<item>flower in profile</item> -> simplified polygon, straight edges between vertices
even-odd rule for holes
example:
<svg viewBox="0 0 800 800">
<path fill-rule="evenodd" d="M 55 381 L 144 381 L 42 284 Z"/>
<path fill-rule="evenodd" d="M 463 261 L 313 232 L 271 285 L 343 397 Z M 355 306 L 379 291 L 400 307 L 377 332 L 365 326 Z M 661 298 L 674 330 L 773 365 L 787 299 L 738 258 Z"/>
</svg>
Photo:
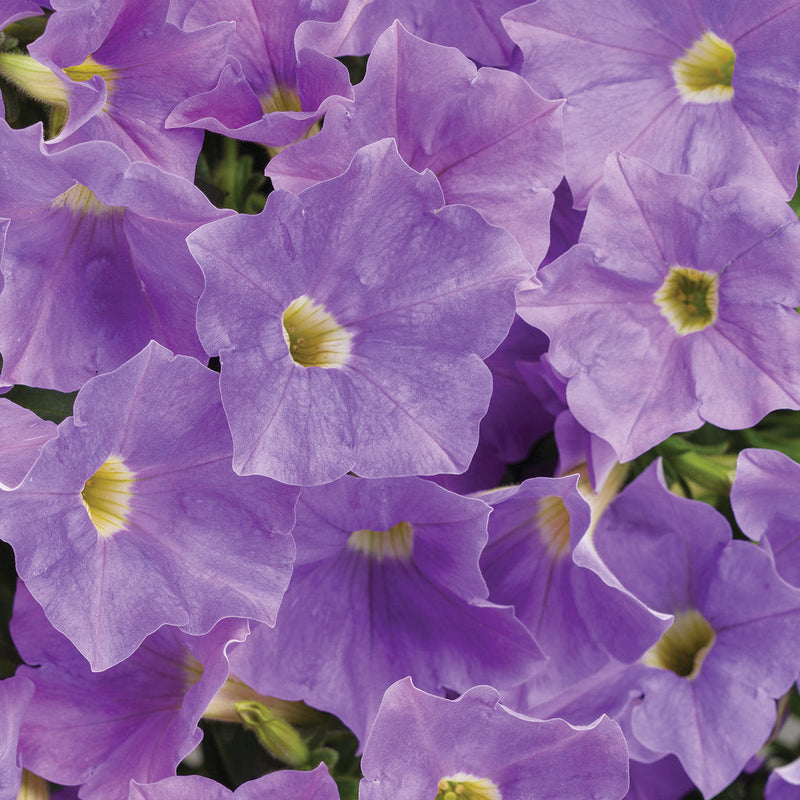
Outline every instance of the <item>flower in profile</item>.
<svg viewBox="0 0 800 800">
<path fill-rule="evenodd" d="M 516 285 L 533 271 L 509 233 L 487 224 L 471 207 L 445 205 L 436 179 L 429 173 L 420 175 L 403 163 L 390 139 L 361 148 L 345 175 L 314 185 L 297 196 L 279 190 L 270 194 L 262 214 L 250 217 L 241 215 L 199 228 L 187 239 L 207 281 L 198 306 L 198 333 L 209 354 L 220 355 L 222 397 L 234 441 L 234 469 L 241 474 L 259 473 L 290 484 L 307 485 L 329 482 L 351 471 L 366 477 L 463 472 L 472 457 L 491 391 L 491 373 L 482 361 L 501 343 L 514 318 Z"/>
<path fill-rule="evenodd" d="M 144 162 L 132 162 L 115 146 L 106 142 L 88 142 L 52 155 L 43 151 L 40 126 L 15 131 L 0 120 L 0 149 L 4 153 L 3 179 L 0 183 L 0 217 L 8 218 L 4 249 L 0 251 L 3 281 L 0 297 L 0 345 L 3 381 L 66 391 L 78 389 L 92 376 L 115 369 L 153 339 L 176 352 L 203 358 L 204 354 L 195 329 L 196 303 L 202 289 L 202 274 L 186 249 L 185 236 L 200 225 L 233 212 L 216 210 L 198 188 L 187 181 Z"/>
<path fill-rule="evenodd" d="M 16 490 L 3 494 L 0 536 L 14 548 L 18 573 L 52 622 L 99 671 L 127 658 L 147 635 L 164 625 L 175 625 L 187 634 L 204 635 L 222 618 L 240 616 L 273 624 L 291 572 L 294 549 L 290 535 L 297 489 L 257 477 L 242 479 L 230 469 L 231 441 L 219 398 L 216 374 L 189 357 L 174 356 L 154 342 L 117 370 L 89 381 L 75 399 L 75 414 L 58 427 L 58 437 L 45 444 L 36 463 Z"/>
<path fill-rule="evenodd" d="M 753 4 L 721 4 L 715 0 L 669 3 L 612 0 L 599 7 L 590 0 L 539 0 L 504 16 L 505 28 L 524 53 L 523 75 L 543 97 L 565 98 L 564 129 L 567 165 L 566 174 L 581 207 L 585 207 L 601 179 L 605 157 L 619 150 L 645 159 L 663 172 L 691 174 L 713 187 L 734 183 L 773 192 L 788 200 L 795 191 L 800 150 L 800 44 L 790 33 L 800 22 L 798 3 L 770 0 Z"/>
<path fill-rule="evenodd" d="M 202 738 L 197 722 L 229 675 L 229 650 L 244 640 L 248 632 L 247 622 L 237 619 L 224 619 L 205 635 L 193 638 L 167 625 L 149 636 L 127 660 L 102 672 L 92 672 L 84 657 L 52 626 L 22 583 L 18 585 L 11 625 L 12 637 L 25 663 L 17 672 L 35 685 L 35 691 L 23 719 L 20 734 L 20 751 L 24 767 L 51 781 L 66 785 L 81 785 L 80 797 L 86 800 L 126 800 L 131 779 L 149 783 L 174 775 L 179 762 L 195 748 Z"/>
<path fill-rule="evenodd" d="M 726 429 L 748 428 L 775 408 L 800 408 L 800 363 L 793 353 L 800 349 L 800 269 L 800 224 L 791 208 L 773 195 L 731 186 L 711 190 L 690 176 L 665 175 L 638 159 L 619 155 L 608 160 L 605 181 L 593 199 L 578 244 L 536 274 L 543 286 L 520 293 L 518 314 L 550 337 L 549 363 L 568 381 L 566 392 L 569 407 L 580 425 L 610 442 L 622 462 L 633 459 L 674 432 L 695 429 L 706 421 Z"/>
<path fill-rule="evenodd" d="M 617 725 L 605 716 L 586 727 L 577 728 L 560 719 L 542 721 L 513 712 L 501 704 L 496 689 L 483 685 L 471 688 L 456 700 L 447 700 L 421 691 L 407 678 L 395 683 L 387 690 L 366 745 L 362 761 L 363 775 L 358 796 L 364 800 L 388 800 L 395 798 L 431 798 L 435 800 L 526 800 L 555 797 L 591 797 L 620 800 L 628 789 L 628 757 L 624 739 Z"/>
<path fill-rule="evenodd" d="M 317 122 L 326 111 L 353 94 L 345 65 L 296 39 L 297 27 L 309 20 L 329 21 L 336 18 L 342 4 L 329 0 L 312 3 L 299 3 L 294 0 L 254 0 L 244 3 L 234 0 L 185 0 L 170 4 L 170 16 L 186 30 L 204 28 L 226 20 L 234 20 L 236 28 L 229 42 L 227 62 L 215 86 L 182 101 L 173 110 L 166 122 L 168 128 L 187 126 L 209 130 L 238 139 L 259 142 L 274 151 L 318 130 Z"/>
<path fill-rule="evenodd" d="M 133 780 L 128 800 L 178 800 L 182 798 L 194 800 L 262 800 L 268 797 L 280 798 L 284 800 L 339 800 L 339 793 L 336 784 L 323 763 L 312 771 L 297 771 L 283 770 L 270 773 L 260 778 L 242 784 L 232 791 L 213 780 L 197 775 L 169 777 L 152 784 L 142 784 Z"/>
<path fill-rule="evenodd" d="M 733 540 L 727 520 L 708 504 L 672 495 L 664 485 L 659 462 L 655 462 L 620 494 L 601 517 L 594 532 L 594 542 L 601 558 L 629 591 L 654 611 L 673 615 L 672 624 L 617 687 L 624 692 L 636 688 L 641 698 L 629 707 L 631 736 L 653 753 L 673 753 L 705 797 L 714 796 L 730 783 L 770 735 L 776 716 L 775 700 L 789 689 L 797 676 L 796 644 L 800 631 L 800 593 L 778 577 L 768 553 L 749 541 Z"/>
<path fill-rule="evenodd" d="M 492 604 L 477 561 L 487 538 L 488 506 L 479 499 L 462 497 L 419 477 L 368 480 L 347 475 L 330 484 L 302 489 L 293 533 L 297 548 L 295 568 L 274 629 L 256 625 L 245 647 L 237 653 L 233 671 L 257 692 L 302 701 L 339 716 L 363 743 L 385 691 L 395 681 L 407 675 L 429 692 L 463 691 L 480 682 L 508 689 L 521 683 L 542 666 L 540 648 L 507 606 Z"/>
<path fill-rule="evenodd" d="M 296 192 L 344 172 L 359 147 L 383 138 L 394 137 L 399 152 L 408 165 L 420 172 L 429 169 L 438 177 L 446 203 L 464 203 L 478 210 L 489 223 L 507 228 L 518 240 L 527 258 L 537 266 L 549 248 L 548 228 L 555 190 L 563 176 L 563 151 L 559 102 L 546 101 L 534 93 L 522 78 L 511 72 L 492 69 L 479 69 L 460 52 L 418 39 L 396 22 L 381 35 L 370 55 L 364 79 L 354 90 L 355 102 L 329 110 L 321 133 L 282 152 L 269 162 L 266 172 L 277 187 Z"/>
</svg>

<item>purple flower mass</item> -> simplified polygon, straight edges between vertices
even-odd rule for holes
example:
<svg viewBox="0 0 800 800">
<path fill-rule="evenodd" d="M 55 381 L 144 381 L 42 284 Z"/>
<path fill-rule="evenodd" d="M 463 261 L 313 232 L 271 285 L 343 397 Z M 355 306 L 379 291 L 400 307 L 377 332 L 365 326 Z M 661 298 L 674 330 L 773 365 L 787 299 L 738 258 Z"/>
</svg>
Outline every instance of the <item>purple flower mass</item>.
<svg viewBox="0 0 800 800">
<path fill-rule="evenodd" d="M 610 442 L 623 462 L 638 456 L 674 432 L 695 429 L 707 421 L 724 428 L 745 428 L 757 423 L 769 410 L 800 407 L 800 319 L 795 309 L 800 302 L 800 224 L 791 208 L 774 196 L 732 186 L 710 190 L 692 177 L 662 174 L 641 160 L 620 155 L 608 159 L 604 183 L 593 198 L 577 245 L 537 273 L 543 287 L 521 293 L 519 313 L 527 322 L 542 329 L 550 337 L 549 363 L 568 380 L 567 399 L 571 411 L 585 428 Z"/>
<path fill-rule="evenodd" d="M 234 442 L 234 468 L 241 474 L 259 473 L 292 484 L 320 484 L 352 471 L 365 478 L 464 471 L 476 447 L 479 422 L 488 407 L 492 377 L 482 361 L 499 345 L 514 319 L 514 288 L 533 271 L 510 234 L 488 225 L 471 207 L 443 205 L 441 190 L 432 174 L 419 175 L 402 162 L 392 141 L 384 140 L 361 149 L 344 175 L 311 187 L 299 196 L 273 191 L 262 214 L 254 217 L 239 216 L 197 230 L 187 241 L 207 281 L 198 309 L 198 331 L 209 354 L 219 354 L 222 364 L 221 391 Z"/>
<path fill-rule="evenodd" d="M 230 468 L 231 445 L 218 395 L 216 375 L 191 358 L 174 355 L 154 343 L 117 370 L 91 380 L 78 394 L 74 417 L 64 421 L 16 492 L 3 495 L 0 537 L 14 546 L 18 572 L 55 627 L 64 633 L 98 671 L 127 658 L 147 635 L 168 623 L 189 634 L 205 634 L 223 617 L 242 616 L 272 624 L 291 572 L 294 548 L 287 531 L 291 528 L 297 490 L 259 477 L 240 479 Z"/>
</svg>

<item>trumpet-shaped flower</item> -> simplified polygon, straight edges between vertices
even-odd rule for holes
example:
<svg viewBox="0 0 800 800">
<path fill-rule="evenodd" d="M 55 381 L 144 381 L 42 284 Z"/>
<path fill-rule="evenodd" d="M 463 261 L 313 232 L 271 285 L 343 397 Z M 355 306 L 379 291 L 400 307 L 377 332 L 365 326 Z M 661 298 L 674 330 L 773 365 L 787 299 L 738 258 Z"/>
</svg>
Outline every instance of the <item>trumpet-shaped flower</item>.
<svg viewBox="0 0 800 800">
<path fill-rule="evenodd" d="M 525 54 L 522 74 L 543 97 L 565 98 L 564 131 L 567 164 L 566 173 L 580 207 L 585 207 L 602 177 L 603 163 L 608 155 L 617 150 L 645 159 L 663 172 L 691 174 L 713 187 L 734 183 L 773 192 L 787 199 L 794 193 L 800 154 L 800 44 L 793 34 L 800 22 L 800 5 L 794 0 L 763 0 L 757 3 L 679 0 L 666 4 L 656 0 L 609 0 L 600 5 L 590 0 L 538 0 L 503 17 L 506 29 Z"/>
<path fill-rule="evenodd" d="M 287 145 L 320 127 L 314 123 L 329 109 L 353 94 L 344 64 L 296 40 L 297 27 L 308 20 L 330 20 L 335 18 L 341 4 L 334 1 L 299 3 L 295 0 L 255 0 L 245 3 L 235 0 L 184 0 L 171 3 L 170 14 L 184 29 L 202 28 L 228 20 L 235 21 L 236 29 L 229 43 L 227 63 L 215 87 L 179 102 L 166 121 L 169 128 L 187 126 L 206 129 L 234 138 L 258 142 L 275 149 Z"/>
<path fill-rule="evenodd" d="M 81 786 L 80 797 L 86 800 L 127 800 L 130 781 L 152 782 L 174 775 L 179 762 L 196 747 L 203 735 L 196 725 L 216 693 L 225 682 L 229 672 L 229 649 L 247 637 L 247 622 L 235 619 L 223 620 L 203 637 L 190 637 L 167 625 L 147 638 L 127 660 L 101 673 L 92 672 L 85 659 L 48 621 L 23 584 L 19 584 L 10 628 L 16 645 L 26 664 L 17 671 L 35 685 L 35 692 L 22 721 L 20 751 L 25 768 L 55 783 Z"/>
<path fill-rule="evenodd" d="M 205 634 L 222 618 L 240 616 L 272 624 L 291 572 L 294 549 L 289 531 L 298 490 L 255 477 L 243 480 L 230 469 L 231 441 L 218 395 L 217 375 L 189 357 L 175 356 L 154 343 L 117 370 L 91 380 L 77 395 L 74 415 L 63 422 L 17 490 L 3 494 L 0 536 L 14 547 L 18 572 L 54 626 L 66 635 L 96 670 L 106 669 L 128 657 L 147 635 L 164 625 L 174 625 L 190 635 Z"/>
<path fill-rule="evenodd" d="M 521 293 L 518 313 L 525 319 L 550 337 L 549 363 L 568 380 L 566 395 L 570 410 L 583 427 L 609 441 L 623 462 L 635 457 L 675 432 L 697 428 L 706 421 L 723 428 L 747 428 L 776 408 L 800 408 L 800 361 L 793 356 L 800 348 L 800 318 L 795 310 L 800 303 L 800 225 L 792 209 L 773 195 L 733 186 L 710 190 L 692 177 L 662 174 L 641 160 L 620 155 L 608 161 L 605 183 L 592 200 L 578 245 L 537 273 L 543 287 Z"/>
<path fill-rule="evenodd" d="M 266 171 L 277 187 L 297 191 L 345 171 L 356 151 L 363 145 L 392 136 L 404 161 L 419 172 L 429 169 L 438 177 L 446 203 L 462 203 L 475 207 L 490 223 L 507 228 L 518 239 L 527 258 L 537 266 L 549 248 L 548 227 L 554 191 L 563 175 L 560 104 L 543 100 L 515 73 L 493 69 L 477 69 L 461 52 L 417 39 L 397 22 L 380 36 L 369 58 L 364 80 L 355 89 L 355 102 L 330 109 L 322 133 L 281 153 L 269 163 Z"/>
<path fill-rule="evenodd" d="M 390 139 L 360 149 L 346 174 L 311 187 L 299 195 L 273 191 L 262 215 L 236 217 L 200 228 L 188 238 L 189 247 L 206 275 L 206 287 L 198 307 L 198 332 L 209 354 L 219 354 L 222 363 L 221 391 L 234 442 L 234 467 L 239 474 L 260 473 L 294 485 L 320 484 L 352 471 L 367 477 L 463 472 L 475 451 L 480 420 L 487 410 L 491 388 L 491 373 L 482 361 L 501 343 L 514 318 L 516 285 L 533 271 L 511 235 L 488 224 L 470 207 L 444 205 L 439 185 L 431 173 L 420 175 L 403 163 Z"/>
<path fill-rule="evenodd" d="M 0 120 L 0 148 L 4 153 L 0 186 L 0 216 L 9 218 L 2 257 L 3 286 L 0 295 L 0 346 L 5 381 L 66 391 L 76 390 L 97 373 L 111 371 L 136 354 L 152 339 L 175 351 L 198 357 L 204 356 L 195 328 L 196 303 L 202 288 L 202 274 L 186 249 L 185 236 L 200 225 L 231 213 L 215 209 L 194 185 L 144 162 L 133 163 L 115 146 L 105 142 L 88 142 L 52 156 L 43 152 L 40 128 L 13 130 Z"/>
<path fill-rule="evenodd" d="M 526 800 L 555 797 L 574 798 L 591 797 L 612 800 L 623 798 L 628 787 L 627 752 L 621 730 L 605 716 L 587 727 L 575 728 L 559 718 L 544 721 L 517 714 L 500 704 L 497 691 L 489 686 L 475 686 L 456 700 L 446 700 L 423 692 L 407 679 L 395 683 L 386 693 L 365 748 L 362 764 L 363 774 L 359 795 L 362 800 L 388 800 L 395 798 L 433 798 L 437 800 Z"/>
<path fill-rule="evenodd" d="M 477 563 L 487 537 L 486 522 L 490 508 L 480 500 L 457 495 L 418 477 L 371 480 L 346 476 L 329 485 L 302 489 L 297 508 L 297 522 L 293 532 L 299 556 L 274 629 L 256 626 L 246 647 L 237 654 L 234 670 L 241 679 L 265 694 L 301 700 L 339 716 L 363 743 L 384 693 L 391 683 L 406 675 L 430 692 L 463 691 L 479 682 L 508 688 L 522 682 L 542 665 L 539 648 L 509 607 L 488 602 L 486 586 Z"/>
<path fill-rule="evenodd" d="M 800 593 L 779 578 L 766 551 L 747 541 L 732 541 L 730 529 L 724 518 L 707 504 L 675 496 L 665 488 L 657 461 L 620 494 L 599 520 L 593 536 L 598 553 L 622 584 L 651 609 L 674 616 L 672 624 L 627 676 L 618 676 L 618 687 L 623 693 L 636 689 L 640 697 L 628 708 L 631 735 L 652 753 L 675 753 L 689 776 L 707 798 L 715 795 L 731 782 L 768 737 L 776 718 L 775 698 L 786 692 L 797 677 L 796 642 L 800 632 Z"/>
</svg>

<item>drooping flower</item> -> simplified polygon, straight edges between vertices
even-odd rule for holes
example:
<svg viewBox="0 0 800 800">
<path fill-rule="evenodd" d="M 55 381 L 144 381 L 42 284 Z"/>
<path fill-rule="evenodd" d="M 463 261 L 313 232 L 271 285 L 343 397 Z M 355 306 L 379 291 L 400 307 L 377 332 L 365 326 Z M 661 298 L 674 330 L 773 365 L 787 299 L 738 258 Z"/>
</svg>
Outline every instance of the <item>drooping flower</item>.
<svg viewBox="0 0 800 800">
<path fill-rule="evenodd" d="M 164 625 L 175 625 L 187 634 L 204 635 L 222 618 L 240 616 L 272 624 L 290 575 L 294 549 L 290 535 L 297 489 L 257 477 L 242 479 L 230 469 L 231 443 L 218 393 L 217 375 L 189 357 L 175 356 L 154 343 L 117 370 L 93 379 L 77 395 L 74 415 L 63 422 L 17 490 L 3 495 L 0 536 L 14 547 L 18 572 L 51 621 L 99 671 L 128 657 L 147 635 Z"/>
<path fill-rule="evenodd" d="M 773 192 L 788 200 L 794 193 L 800 156 L 800 45 L 792 33 L 800 22 L 800 4 L 791 0 L 769 0 L 755 4 L 681 0 L 667 4 L 652 0 L 612 0 L 601 7 L 589 0 L 539 0 L 505 15 L 504 25 L 525 56 L 521 74 L 545 97 L 565 98 L 564 131 L 567 163 L 566 174 L 580 207 L 585 207 L 601 179 L 605 158 L 618 150 L 645 159 L 664 172 L 691 174 L 713 187 L 734 183 Z"/>
<path fill-rule="evenodd" d="M 534 798 L 623 798 L 628 787 L 627 752 L 622 734 L 616 724 L 604 717 L 588 727 L 576 728 L 559 719 L 543 721 L 518 714 L 501 705 L 495 688 L 476 685 L 456 700 L 447 700 L 422 692 L 407 678 L 388 688 L 369 736 L 362 761 L 363 774 L 359 795 L 362 800 L 388 800 L 396 798 L 432 798 L 436 800 L 530 800 Z"/>
<path fill-rule="evenodd" d="M 84 657 L 49 624 L 42 610 L 20 582 L 10 628 L 15 643 L 26 664 L 17 671 L 36 686 L 21 726 L 20 751 L 25 767 L 51 781 L 67 785 L 82 785 L 80 795 L 83 800 L 127 800 L 131 779 L 149 783 L 174 775 L 179 762 L 195 748 L 203 736 L 196 726 L 207 706 L 229 675 L 229 649 L 248 635 L 247 622 L 235 619 L 223 620 L 203 637 L 190 637 L 167 625 L 149 636 L 127 660 L 103 672 L 92 672 Z"/>
<path fill-rule="evenodd" d="M 143 162 L 132 163 L 116 146 L 103 142 L 86 143 L 51 156 L 43 152 L 40 126 L 16 131 L 0 120 L 0 147 L 5 155 L 0 170 L 0 216 L 9 218 L 2 258 L 3 285 L 0 294 L 0 349 L 3 355 L 3 381 L 66 391 L 76 390 L 96 374 L 112 370 L 137 353 L 152 339 L 176 352 L 203 358 L 204 354 L 195 329 L 196 303 L 202 289 L 202 274 L 186 249 L 185 236 L 200 225 L 232 213 L 215 209 L 198 189 L 187 181 Z"/>
<path fill-rule="evenodd" d="M 339 793 L 335 783 L 324 764 L 320 764 L 316 769 L 304 772 L 284 770 L 270 773 L 256 780 L 245 782 L 232 791 L 212 780 L 196 775 L 165 778 L 155 783 L 145 785 L 132 781 L 128 800 L 262 800 L 268 796 L 285 800 L 339 800 Z"/>
<path fill-rule="evenodd" d="M 548 227 L 554 191 L 563 177 L 560 104 L 541 99 L 517 74 L 493 69 L 478 69 L 461 52 L 417 39 L 396 22 L 380 36 L 369 58 L 364 80 L 354 89 L 355 102 L 329 110 L 321 133 L 284 151 L 270 161 L 266 170 L 276 187 L 298 192 L 317 182 L 344 173 L 359 147 L 390 136 L 396 140 L 398 151 L 408 165 L 420 172 L 429 169 L 438 177 L 446 202 L 472 205 L 489 222 L 506 228 L 518 239 L 527 258 L 537 266 L 549 248 Z"/>
<path fill-rule="evenodd" d="M 338 715 L 363 742 L 388 685 L 408 674 L 429 692 L 463 691 L 479 682 L 509 688 L 527 679 L 542 664 L 539 648 L 509 607 L 487 602 L 488 592 L 477 562 L 487 537 L 486 522 L 490 508 L 480 500 L 453 494 L 431 482 L 417 477 L 369 480 L 346 475 L 332 484 L 302 489 L 293 534 L 298 548 L 295 568 L 274 629 L 256 625 L 247 644 L 236 656 L 234 672 L 261 693 L 299 700 Z"/>
<path fill-rule="evenodd" d="M 239 216 L 200 228 L 187 239 L 207 279 L 198 309 L 198 332 L 209 354 L 219 354 L 222 364 L 221 391 L 234 442 L 234 468 L 241 474 L 260 473 L 288 483 L 305 485 L 329 482 L 351 470 L 365 477 L 378 477 L 464 471 L 475 449 L 480 419 L 485 414 L 491 390 L 491 375 L 482 361 L 503 340 L 514 318 L 514 288 L 532 269 L 509 234 L 484 222 L 477 212 L 464 206 L 442 206 L 442 194 L 433 175 L 417 173 L 403 163 L 390 139 L 361 148 L 345 174 L 309 188 L 298 197 L 278 190 L 269 195 L 264 213 L 253 217 Z"/>
<path fill-rule="evenodd" d="M 800 347 L 800 319 L 795 310 L 800 303 L 800 224 L 791 208 L 774 196 L 739 187 L 710 190 L 690 176 L 664 175 L 640 160 L 620 155 L 608 161 L 605 183 L 593 199 L 577 246 L 537 273 L 543 287 L 521 293 L 518 313 L 550 337 L 549 363 L 568 380 L 566 394 L 571 412 L 584 427 L 611 443 L 622 462 L 637 456 L 675 432 L 697 428 L 706 421 L 723 428 L 748 428 L 774 408 L 800 408 L 800 361 L 793 356 Z"/>
<path fill-rule="evenodd" d="M 330 0 L 315 3 L 292 0 L 254 0 L 244 3 L 234 0 L 185 0 L 170 6 L 170 16 L 185 29 L 204 28 L 225 20 L 235 21 L 236 29 L 229 43 L 228 60 L 215 86 L 207 91 L 188 98 L 178 104 L 166 121 L 169 128 L 186 126 L 210 130 L 234 138 L 258 142 L 274 149 L 287 145 L 320 127 L 314 124 L 330 108 L 353 95 L 346 68 L 335 59 L 297 41 L 295 35 L 298 26 L 308 20 L 333 20 L 341 10 L 340 3 Z"/>
</svg>

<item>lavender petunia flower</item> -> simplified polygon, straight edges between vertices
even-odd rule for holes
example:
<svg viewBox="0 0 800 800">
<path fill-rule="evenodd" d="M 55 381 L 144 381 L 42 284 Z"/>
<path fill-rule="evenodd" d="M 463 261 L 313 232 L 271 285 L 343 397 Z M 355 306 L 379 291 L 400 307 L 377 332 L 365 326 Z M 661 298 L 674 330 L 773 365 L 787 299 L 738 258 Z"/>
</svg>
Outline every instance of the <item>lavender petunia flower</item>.
<svg viewBox="0 0 800 800">
<path fill-rule="evenodd" d="M 464 206 L 443 206 L 441 192 L 433 174 L 418 174 L 403 163 L 390 139 L 360 149 L 346 174 L 313 186 L 297 197 L 279 190 L 269 195 L 263 214 L 251 217 L 239 216 L 203 227 L 188 237 L 189 247 L 206 275 L 206 287 L 198 307 L 198 331 L 205 347 L 222 361 L 221 391 L 234 442 L 234 469 L 241 474 L 260 473 L 288 483 L 305 485 L 329 482 L 351 470 L 362 476 L 377 477 L 464 471 L 475 449 L 480 419 L 485 414 L 491 390 L 491 375 L 482 361 L 500 344 L 514 319 L 514 288 L 532 269 L 509 234 L 484 222 L 477 212 Z"/>
<path fill-rule="evenodd" d="M 436 800 L 526 800 L 555 797 L 571 800 L 588 797 L 612 800 L 622 798 L 628 787 L 627 752 L 621 730 L 606 717 L 586 728 L 576 728 L 559 719 L 544 721 L 517 714 L 500 704 L 497 691 L 488 686 L 475 686 L 455 701 L 434 697 L 415 687 L 407 678 L 388 688 L 366 746 L 362 762 L 363 775 L 359 795 L 362 800 L 388 800 L 396 798 L 432 798 Z"/>
<path fill-rule="evenodd" d="M 0 398 L 0 489 L 12 489 L 21 482 L 38 456 L 42 446 L 56 435 L 55 423 L 41 419 L 33 412 L 19 406 L 7 399 Z"/>
<path fill-rule="evenodd" d="M 247 644 L 236 656 L 234 672 L 257 691 L 289 699 L 297 698 L 339 716 L 363 742 L 387 686 L 407 674 L 429 692 L 460 691 L 483 682 L 506 688 L 520 684 L 542 665 L 540 650 L 510 609 L 487 602 L 487 588 L 477 564 L 487 537 L 486 524 L 489 508 L 483 501 L 454 494 L 418 477 L 370 480 L 345 476 L 334 483 L 301 490 L 294 533 L 298 553 L 295 568 L 274 629 L 256 626 Z"/>
<path fill-rule="evenodd" d="M 320 764 L 315 770 L 303 772 L 284 770 L 270 773 L 258 779 L 244 783 L 232 791 L 209 779 L 199 776 L 169 777 L 156 783 L 144 785 L 136 782 L 132 782 L 128 800 L 263 800 L 270 797 L 286 800 L 339 800 L 339 793 L 335 783 L 324 764 Z"/>
<path fill-rule="evenodd" d="M 236 28 L 229 44 L 228 61 L 216 85 L 208 91 L 183 100 L 171 113 L 166 123 L 169 128 L 188 126 L 207 129 L 234 138 L 258 142 L 272 148 L 288 145 L 319 127 L 313 125 L 330 108 L 353 95 L 347 71 L 343 64 L 296 40 L 296 29 L 307 20 L 332 20 L 337 18 L 341 4 L 332 0 L 312 3 L 293 0 L 256 0 L 246 3 L 235 0 L 194 0 L 188 3 L 173 3 L 170 10 L 172 17 L 185 29 L 204 27 L 225 20 L 234 20 Z"/>
<path fill-rule="evenodd" d="M 800 408 L 800 362 L 793 354 L 800 349 L 800 320 L 794 308 L 800 305 L 800 224 L 791 208 L 774 196 L 734 186 L 709 191 L 692 177 L 662 174 L 640 160 L 620 155 L 608 161 L 605 183 L 592 201 L 578 245 L 538 273 L 543 287 L 521 293 L 518 313 L 550 337 L 549 361 L 568 380 L 567 399 L 571 410 L 582 426 L 610 442 L 623 462 L 636 457 L 674 432 L 697 428 L 706 421 L 723 428 L 747 428 L 776 408 Z"/>
<path fill-rule="evenodd" d="M 643 746 L 656 753 L 674 753 L 705 797 L 712 797 L 730 783 L 765 741 L 777 717 L 774 699 L 787 691 L 797 677 L 796 643 L 800 634 L 800 593 L 778 578 L 768 553 L 750 542 L 732 540 L 729 525 L 711 506 L 673 495 L 665 488 L 657 461 L 625 489 L 601 517 L 593 534 L 600 556 L 628 590 L 654 610 L 675 615 L 671 627 L 645 655 L 637 673 L 632 671 L 630 687 L 638 689 L 642 697 L 630 710 L 630 732 Z"/>
<path fill-rule="evenodd" d="M 196 303 L 202 288 L 202 274 L 186 249 L 185 236 L 200 225 L 233 213 L 216 209 L 194 185 L 144 162 L 133 163 L 115 146 L 102 142 L 81 144 L 53 156 L 43 153 L 40 127 L 14 131 L 0 120 L 0 148 L 6 156 L 0 165 L 0 216 L 10 217 L 2 259 L 3 286 L 0 295 L 0 349 L 3 355 L 3 381 L 68 391 L 77 389 L 97 373 L 113 370 L 153 339 L 179 353 L 204 357 L 195 327 Z"/>
<path fill-rule="evenodd" d="M 692 174 L 713 187 L 734 183 L 770 191 L 788 199 L 795 191 L 800 150 L 800 44 L 793 32 L 800 23 L 800 5 L 794 0 L 763 0 L 757 3 L 679 0 L 666 4 L 657 0 L 608 0 L 599 6 L 591 0 L 540 0 L 504 16 L 504 25 L 525 56 L 522 72 L 536 91 L 550 98 L 565 97 L 564 128 L 568 178 L 580 207 L 585 207 L 601 178 L 605 156 L 619 150 L 645 159 L 664 172 Z"/>
<path fill-rule="evenodd" d="M 193 31 L 183 31 L 165 21 L 170 0 L 53 0 L 54 12 L 43 35 L 29 46 L 29 52 L 38 62 L 55 73 L 53 100 L 69 105 L 69 113 L 63 130 L 49 145 L 53 151 L 84 141 L 107 140 L 117 144 L 132 160 L 150 162 L 191 181 L 203 137 L 202 131 L 165 129 L 166 118 L 179 101 L 211 88 L 218 78 L 234 23 L 226 22 Z"/>
<path fill-rule="evenodd" d="M 75 402 L 75 416 L 64 421 L 18 489 L 3 496 L 0 536 L 14 547 L 18 573 L 55 627 L 65 634 L 96 670 L 106 669 L 130 655 L 146 636 L 167 623 L 193 635 L 204 634 L 225 617 L 241 616 L 272 624 L 290 575 L 294 549 L 290 535 L 283 533 L 291 528 L 297 489 L 260 478 L 241 479 L 230 468 L 231 443 L 218 393 L 217 375 L 189 357 L 175 356 L 154 343 L 117 370 L 93 379 L 80 391 Z"/>
<path fill-rule="evenodd" d="M 759 449 L 746 449 L 739 454 L 735 478 L 731 492 L 731 502 L 737 522 L 745 534 L 755 540 L 764 542 L 773 556 L 778 574 L 792 585 L 800 587 L 800 510 L 797 505 L 800 494 L 800 465 L 781 452 Z"/>
<path fill-rule="evenodd" d="M 202 737 L 196 723 L 228 676 L 229 662 L 228 650 L 247 636 L 248 626 L 243 620 L 224 620 L 203 637 L 189 637 L 168 626 L 149 636 L 129 659 L 101 673 L 92 672 L 85 659 L 48 622 L 39 606 L 20 582 L 10 627 L 16 646 L 28 665 L 17 670 L 35 685 L 35 692 L 24 718 L 20 735 L 20 750 L 25 767 L 56 783 L 81 786 L 81 800 L 127 800 L 130 779 L 151 783 L 173 775 L 180 761 L 196 747 Z"/>
<path fill-rule="evenodd" d="M 541 99 L 517 74 L 493 69 L 478 69 L 459 51 L 422 41 L 396 23 L 380 36 L 371 54 L 363 82 L 355 88 L 355 102 L 329 110 L 322 133 L 283 151 L 268 164 L 266 172 L 277 187 L 297 192 L 317 182 L 344 173 L 358 147 L 390 136 L 395 139 L 401 157 L 418 172 L 430 169 L 439 179 L 446 203 L 464 203 L 478 210 L 488 222 L 507 228 L 518 239 L 527 258 L 537 265 L 547 252 L 549 220 L 555 189 L 563 175 L 560 104 Z"/>
<path fill-rule="evenodd" d="M 765 800 L 796 800 L 800 795 L 800 758 L 788 764 L 774 769 L 771 773 L 767 781 L 764 792 Z"/>
<path fill-rule="evenodd" d="M 513 605 L 516 615 L 533 634 L 549 661 L 521 690 L 525 708 L 542 704 L 595 672 L 609 660 L 609 655 L 633 662 L 658 640 L 666 626 L 638 601 L 626 594 L 602 568 L 593 552 L 589 535 L 590 507 L 578 491 L 578 475 L 560 478 L 533 478 L 516 487 L 503 488 L 480 496 L 494 508 L 489 521 L 489 542 L 481 557 L 481 568 L 490 590 L 489 598 L 496 603 Z"/>
</svg>

